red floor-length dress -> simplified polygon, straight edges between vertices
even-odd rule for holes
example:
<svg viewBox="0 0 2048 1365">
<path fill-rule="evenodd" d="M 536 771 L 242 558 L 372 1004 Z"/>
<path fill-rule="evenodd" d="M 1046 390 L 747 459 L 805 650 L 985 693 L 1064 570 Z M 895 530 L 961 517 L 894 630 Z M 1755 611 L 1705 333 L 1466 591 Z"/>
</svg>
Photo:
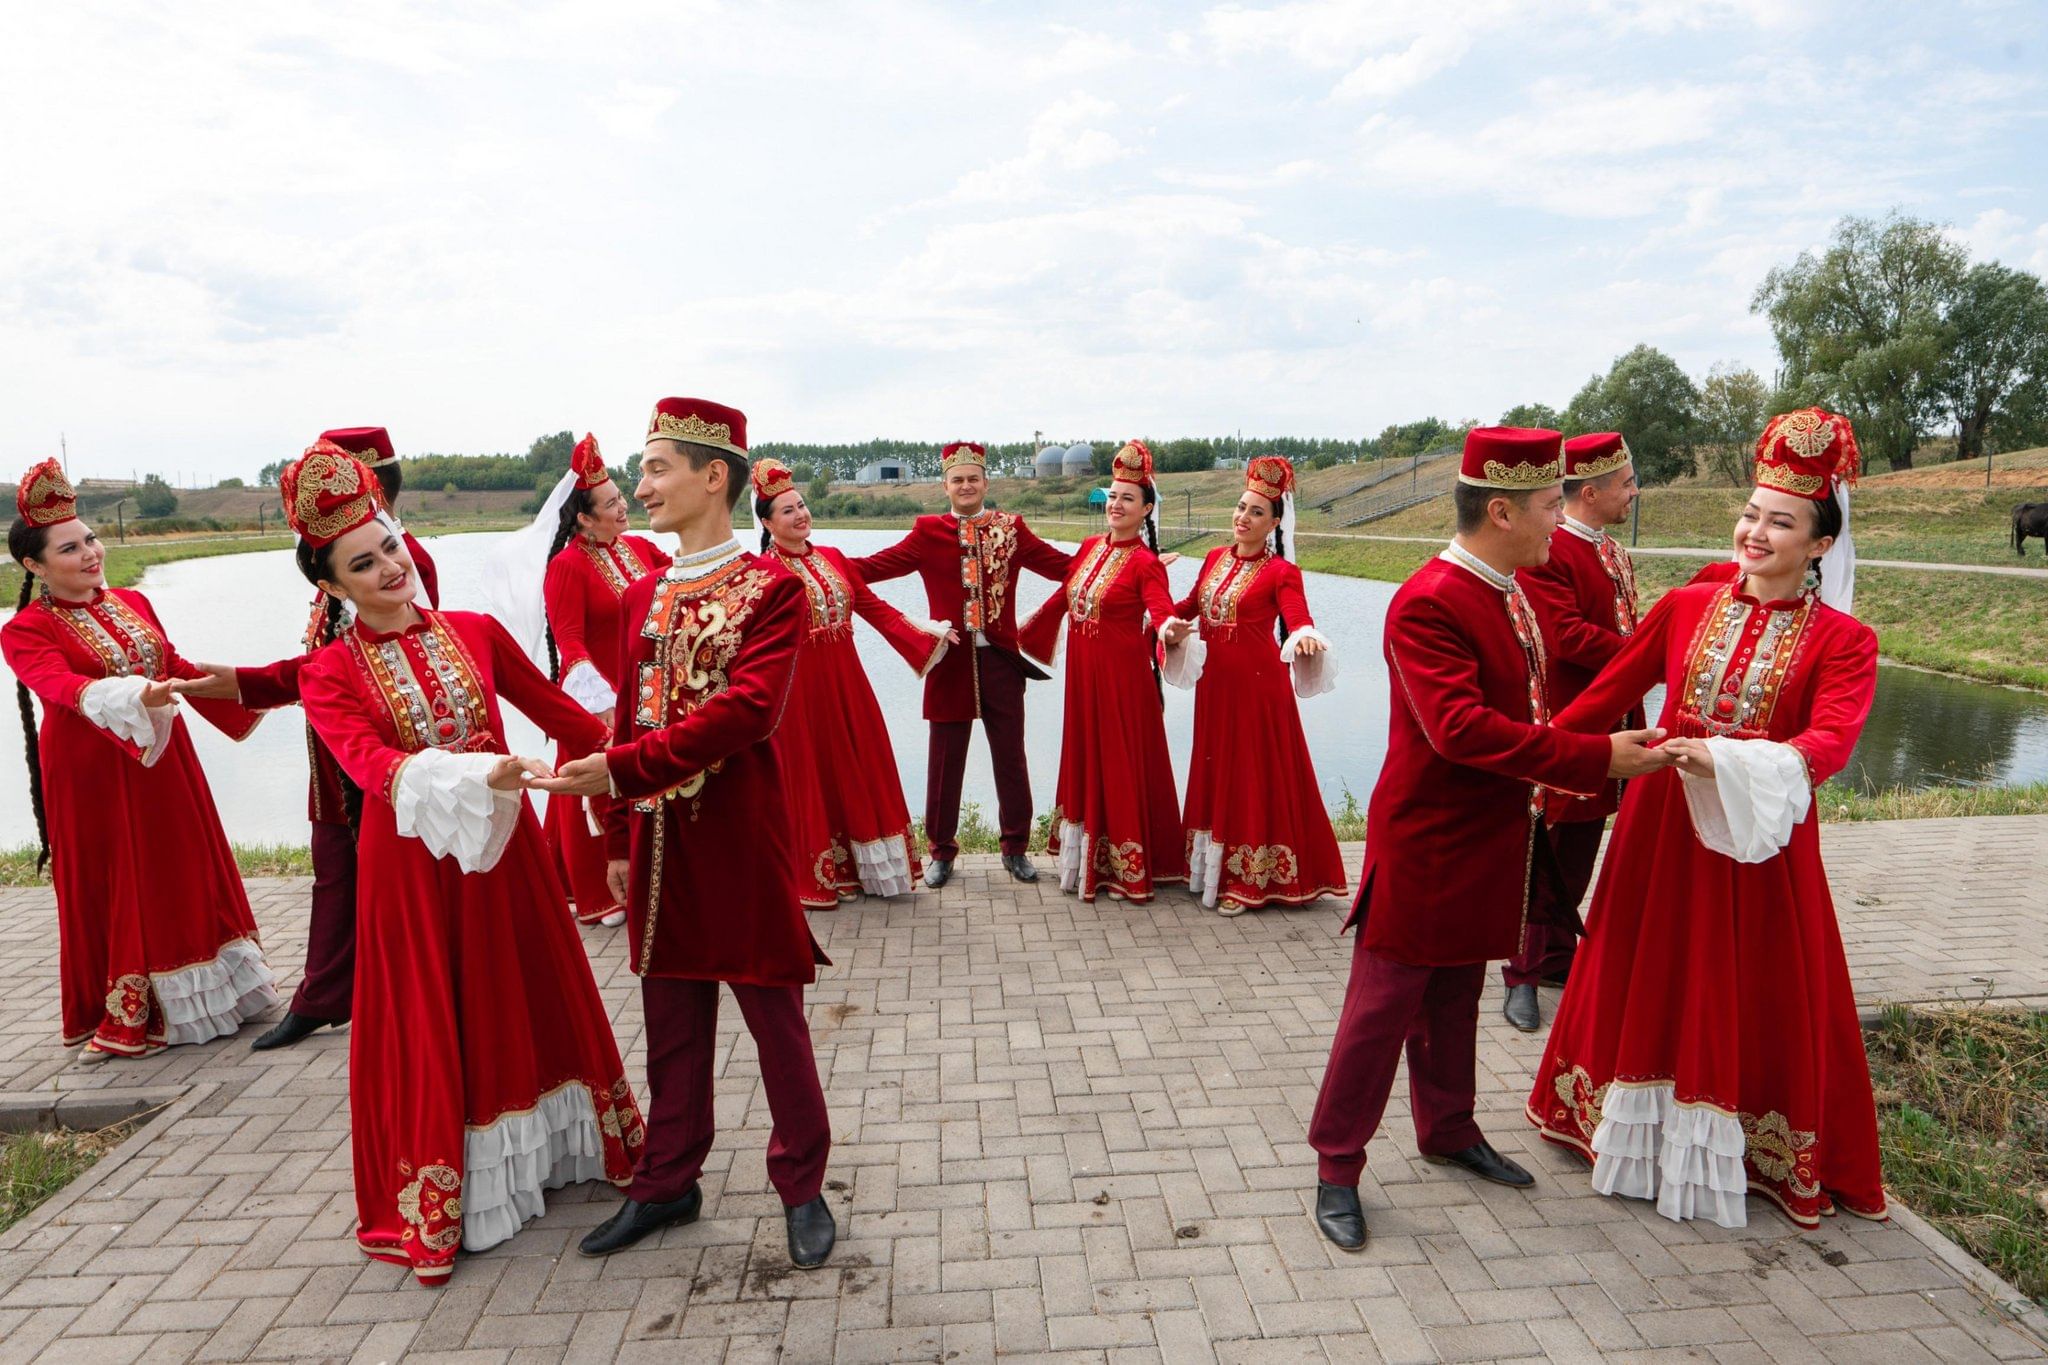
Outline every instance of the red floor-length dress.
<svg viewBox="0 0 2048 1365">
<path fill-rule="evenodd" d="M 1063 622 L 1070 637 L 1065 673 L 1063 733 L 1055 812 L 1047 850 L 1058 857 L 1061 888 L 1092 902 L 1099 892 L 1136 903 L 1150 900 L 1157 884 L 1187 881 L 1187 856 L 1153 660 L 1155 631 L 1174 615 L 1166 574 L 1157 557 L 1138 540 L 1114 541 L 1105 535 L 1088 538 L 1077 551 L 1063 585 L 1019 632 L 1024 650 L 1044 663 L 1053 662 Z"/>
<path fill-rule="evenodd" d="M 410 1266 L 424 1284 L 444 1281 L 458 1247 L 475 1252 L 505 1240 L 544 1209 L 543 1190 L 594 1178 L 627 1184 L 644 1128 L 542 832 L 523 793 L 491 793 L 475 771 L 451 779 L 448 769 L 477 755 L 504 754 L 500 695 L 578 756 L 600 746 L 607 735 L 597 720 L 548 682 L 496 620 L 474 613 L 424 611 L 415 626 L 389 636 L 356 625 L 309 660 L 301 676 L 303 706 L 322 738 L 364 794 L 359 837 L 356 1005 L 350 1054 L 350 1102 L 360 1247 L 372 1257 Z M 465 872 L 453 851 L 437 857 L 426 839 L 488 828 L 477 871 Z"/>
<path fill-rule="evenodd" d="M 1192 592 L 1175 607 L 1176 615 L 1196 620 L 1205 655 L 1196 687 L 1194 733 L 1183 820 L 1191 885 L 1208 906 L 1253 908 L 1271 904 L 1300 904 L 1348 890 L 1342 859 L 1303 733 L 1290 662 L 1300 671 L 1303 695 L 1313 695 L 1333 662 L 1326 653 L 1296 662 L 1293 647 L 1310 637 L 1327 646 L 1309 615 L 1299 567 L 1267 551 L 1247 559 L 1227 545 L 1209 552 Z M 1284 648 L 1275 626 L 1283 620 L 1289 633 Z"/>
<path fill-rule="evenodd" d="M 0 646 L 11 669 L 41 700 L 40 759 L 58 913 L 63 1044 L 131 1056 L 229 1035 L 278 1000 L 236 864 L 182 717 L 166 706 L 142 721 L 139 697 L 133 699 L 136 720 L 154 727 L 147 742 L 121 737 L 87 716 L 102 716 L 103 680 L 204 676 L 175 652 L 145 596 L 126 589 L 102 589 L 82 603 L 41 596 L 0 627 Z M 253 730 L 261 717 L 230 701 L 191 701 L 191 706 L 238 741 Z"/>
<path fill-rule="evenodd" d="M 578 533 L 549 563 L 542 588 L 546 614 L 559 656 L 558 676 L 563 690 L 595 715 L 615 706 L 621 675 L 619 602 L 626 588 L 637 579 L 667 569 L 671 557 L 651 541 L 629 533 L 605 544 Z M 581 796 L 549 795 L 543 824 L 557 867 L 581 923 L 595 923 L 616 907 L 606 882 L 603 838 L 593 832 L 589 804 Z M 571 755 L 557 749 L 557 764 Z"/>
<path fill-rule="evenodd" d="M 1527 1105 L 1543 1136 L 1593 1159 L 1599 1191 L 1654 1199 L 1667 1216 L 1743 1225 L 1745 1190 L 1764 1194 L 1808 1228 L 1837 1205 L 1869 1217 L 1885 1216 L 1874 1104 L 1853 991 L 1821 855 L 1817 822 L 1795 787 L 1779 809 L 1792 824 L 1789 843 L 1761 862 L 1740 862 L 1706 848 L 1694 829 L 1683 775 L 1668 768 L 1628 784 L 1589 909 L 1588 926 Z M 1734 583 L 1707 582 L 1667 592 L 1616 657 L 1554 723 L 1586 734 L 1605 731 L 1656 682 L 1668 687 L 1661 724 L 1673 735 L 1773 741 L 1790 746 L 1816 787 L 1846 764 L 1875 696 L 1877 650 L 1870 628 L 1816 600 L 1757 602 Z"/>
<path fill-rule="evenodd" d="M 910 818 L 883 716 L 858 655 L 852 628 L 855 614 L 867 621 L 922 679 L 946 652 L 945 628 L 929 622 L 922 627 L 874 594 L 839 549 L 809 544 L 794 554 L 775 544 L 771 554 L 805 586 L 808 596 L 807 631 L 799 652 L 788 704 L 777 736 L 792 807 L 812 812 L 802 846 L 811 853 L 799 885 L 833 891 L 834 899 L 859 893 L 888 897 L 911 891 L 921 869 L 910 838 Z"/>
</svg>

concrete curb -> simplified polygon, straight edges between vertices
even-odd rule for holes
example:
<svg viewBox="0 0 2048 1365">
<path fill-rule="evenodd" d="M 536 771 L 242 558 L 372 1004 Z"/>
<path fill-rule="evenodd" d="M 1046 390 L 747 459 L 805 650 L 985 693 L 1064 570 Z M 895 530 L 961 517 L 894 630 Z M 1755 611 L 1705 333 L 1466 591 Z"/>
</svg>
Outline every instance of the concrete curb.
<svg viewBox="0 0 2048 1365">
<path fill-rule="evenodd" d="M 187 1087 L 149 1087 L 125 1090 L 0 1092 L 0 1133 L 16 1133 L 58 1128 L 90 1132 L 120 1123 L 172 1104 L 185 1095 Z"/>
<path fill-rule="evenodd" d="M 1989 1302 L 1989 1306 L 2013 1325 L 2036 1339 L 2044 1348 L 2048 1348 L 2048 1313 L 1924 1219 L 1893 1197 L 1888 1200 L 1888 1211 L 1892 1220 L 1926 1246 L 1933 1255 L 1961 1277 Z"/>
<path fill-rule="evenodd" d="M 163 1127 L 186 1116 L 220 1087 L 212 1083 L 183 1087 L 137 1088 L 121 1099 L 107 1092 L 75 1097 L 68 1108 L 55 1098 L 38 1095 L 31 1098 L 34 1105 L 81 1115 L 96 1111 L 122 1110 L 112 1121 L 131 1118 L 164 1104 L 162 1096 L 171 1096 L 171 1102 L 77 1179 L 0 1234 L 0 1251 L 12 1251 L 44 1227 L 60 1221 L 84 1196 L 140 1152 Z M 128 1101 L 146 1096 L 160 1097 L 139 1108 Z M 30 1098 L 18 1096 L 0 1096 L 0 1100 Z"/>
</svg>

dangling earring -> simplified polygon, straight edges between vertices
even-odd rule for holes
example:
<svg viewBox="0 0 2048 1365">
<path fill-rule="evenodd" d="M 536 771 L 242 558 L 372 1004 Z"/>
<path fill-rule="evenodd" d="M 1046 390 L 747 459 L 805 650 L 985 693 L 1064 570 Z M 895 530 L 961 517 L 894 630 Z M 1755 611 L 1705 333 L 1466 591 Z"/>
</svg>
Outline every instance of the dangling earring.
<svg viewBox="0 0 2048 1365">
<path fill-rule="evenodd" d="M 1806 569 L 1802 585 L 1802 593 L 1813 593 L 1818 591 L 1821 585 L 1821 575 L 1818 560 L 1810 560 Z"/>
</svg>

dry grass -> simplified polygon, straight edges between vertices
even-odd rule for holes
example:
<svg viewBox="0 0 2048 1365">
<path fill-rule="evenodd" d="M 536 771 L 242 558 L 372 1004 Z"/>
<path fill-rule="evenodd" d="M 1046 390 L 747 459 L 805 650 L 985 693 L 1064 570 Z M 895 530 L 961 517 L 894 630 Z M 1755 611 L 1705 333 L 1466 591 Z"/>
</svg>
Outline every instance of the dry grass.
<svg viewBox="0 0 2048 1365">
<path fill-rule="evenodd" d="M 0 1230 L 10 1227 L 91 1167 L 135 1130 L 133 1120 L 93 1132 L 81 1132 L 63 1129 L 10 1134 L 0 1139 Z"/>
</svg>

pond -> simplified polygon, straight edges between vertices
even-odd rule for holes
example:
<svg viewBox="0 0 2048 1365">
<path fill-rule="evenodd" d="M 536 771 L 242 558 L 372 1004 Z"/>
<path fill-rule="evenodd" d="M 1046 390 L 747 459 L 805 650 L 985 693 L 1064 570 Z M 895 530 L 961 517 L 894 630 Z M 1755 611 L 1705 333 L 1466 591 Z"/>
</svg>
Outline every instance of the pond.
<svg viewBox="0 0 2048 1365">
<path fill-rule="evenodd" d="M 1846 777 L 1865 790 L 1946 781 L 2048 781 L 2048 697 L 1888 666 L 1882 670 L 1875 709 Z M 284 551 L 183 561 L 153 568 L 144 587 L 180 651 L 193 659 L 242 663 L 265 663 L 294 651 L 311 594 Z M 1309 603 L 1342 662 L 1338 691 L 1301 703 L 1304 726 L 1326 798 L 1337 807 L 1349 791 L 1363 804 L 1379 771 L 1387 726 L 1388 686 L 1380 651 L 1380 626 L 1395 584 L 1310 573 Z M 304 841 L 305 753 L 301 717 L 288 710 L 271 716 L 240 746 L 193 716 L 191 728 L 229 835 L 242 842 Z M 914 814 L 921 810 L 927 731 L 920 715 L 922 686 L 865 625 L 856 632 L 860 649 L 889 725 L 903 786 Z M 1063 685 L 1055 681 L 1031 686 L 1027 706 L 1027 746 L 1035 805 L 1050 806 L 1057 767 Z M 469 534 L 429 539 L 449 607 L 480 608 L 488 553 L 495 534 Z M 0 841 L 12 846 L 33 839 L 21 745 L 0 741 Z M 1167 688 L 1166 722 L 1177 775 L 1185 774 L 1192 731 L 1192 694 Z M 995 794 L 985 749 L 976 741 L 964 794 L 993 818 Z M 860 555 L 894 542 L 894 532 L 821 530 L 818 540 Z M 877 585 L 879 594 L 905 611 L 926 614 L 920 583 L 910 578 Z M 525 719 L 507 712 L 513 748 L 530 753 L 552 753 Z M 1021 583 L 1020 604 L 1027 611 L 1050 595 L 1052 584 L 1028 575 Z M 1176 596 L 1189 590 L 1200 564 L 1191 558 L 1169 569 Z"/>
</svg>

